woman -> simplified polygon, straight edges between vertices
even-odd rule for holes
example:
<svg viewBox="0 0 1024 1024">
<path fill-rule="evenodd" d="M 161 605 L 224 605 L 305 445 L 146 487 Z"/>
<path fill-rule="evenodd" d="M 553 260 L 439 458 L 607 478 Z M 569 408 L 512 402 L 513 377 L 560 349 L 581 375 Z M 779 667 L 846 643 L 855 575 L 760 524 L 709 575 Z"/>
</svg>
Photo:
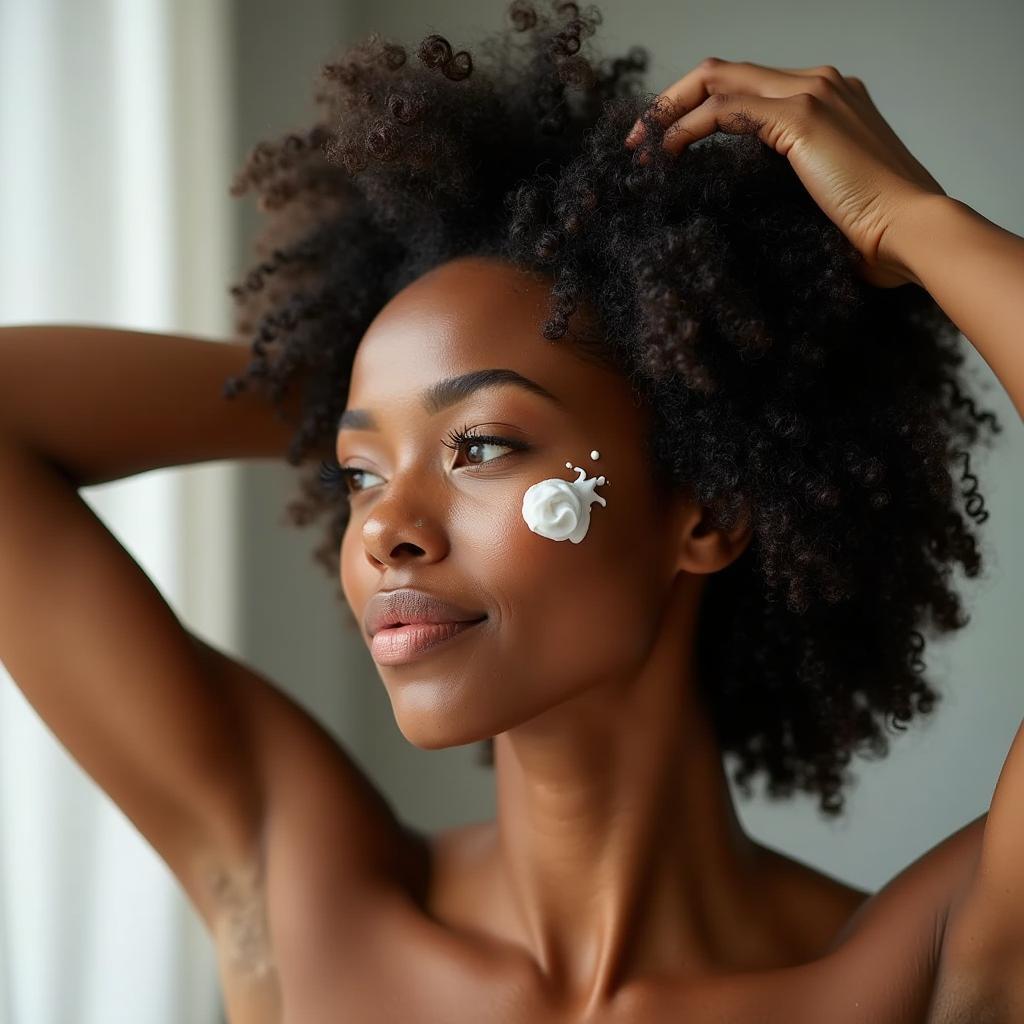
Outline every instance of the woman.
<svg viewBox="0 0 1024 1024">
<path fill-rule="evenodd" d="M 828 68 L 780 69 L 709 59 L 651 103 L 636 90 L 644 53 L 605 64 L 584 55 L 598 13 L 560 2 L 550 18 L 516 1 L 510 31 L 480 44 L 489 68 L 435 34 L 411 55 L 375 36 L 324 69 L 326 117 L 309 131 L 256 147 L 233 191 L 258 190 L 268 219 L 258 263 L 240 287 L 237 345 L 96 331 L 86 336 L 10 327 L 1 350 L 7 386 L 0 483 L 20 500 L 3 516 L 0 650 L 11 673 L 61 740 L 129 815 L 179 877 L 215 937 L 231 1021 L 531 1021 L 940 1022 L 1022 1012 L 1024 738 L 1010 752 L 990 811 L 947 838 L 871 897 L 753 841 L 737 822 L 721 755 L 738 758 L 737 783 L 764 771 L 770 796 L 816 793 L 822 814 L 842 813 L 845 766 L 857 749 L 888 750 L 886 731 L 930 711 L 939 697 L 923 677 L 924 629 L 952 632 L 968 621 L 947 576 L 954 562 L 976 577 L 982 562 L 964 514 L 985 521 L 964 446 L 1000 425 L 966 396 L 956 330 L 963 330 L 1024 409 L 1024 364 L 1013 326 L 1024 311 L 1024 242 L 951 199 L 891 133 L 860 82 Z M 426 837 L 405 826 L 337 742 L 267 680 L 186 632 L 75 496 L 74 488 L 159 465 L 276 452 L 288 437 L 290 462 L 321 455 L 292 511 L 297 524 L 330 513 L 318 560 L 336 575 L 407 739 L 426 749 L 483 741 L 496 774 L 497 820 Z M 30 399 L 58 371 L 84 411 L 120 402 L 116 436 L 51 430 L 53 413 Z M 43 534 L 76 563 L 40 584 Z M 225 404 L 210 391 L 231 370 Z M 117 366 L 118 382 L 89 366 Z"/>
</svg>

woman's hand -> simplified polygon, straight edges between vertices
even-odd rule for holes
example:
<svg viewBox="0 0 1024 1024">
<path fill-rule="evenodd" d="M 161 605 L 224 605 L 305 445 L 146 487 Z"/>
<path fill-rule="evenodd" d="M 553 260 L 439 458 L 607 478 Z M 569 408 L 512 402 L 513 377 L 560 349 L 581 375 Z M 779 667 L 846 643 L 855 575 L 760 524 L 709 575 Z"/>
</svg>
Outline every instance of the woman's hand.
<svg viewBox="0 0 1024 1024">
<path fill-rule="evenodd" d="M 655 99 L 655 121 L 666 128 L 664 150 L 676 153 L 695 140 L 720 130 L 732 134 L 750 131 L 757 124 L 757 137 L 787 158 L 813 199 L 859 252 L 863 260 L 858 269 L 861 278 L 876 286 L 893 287 L 919 280 L 898 257 L 890 245 L 896 224 L 915 198 L 929 194 L 946 195 L 945 191 L 910 153 L 879 113 L 859 78 L 841 75 L 833 66 L 798 69 L 778 69 L 750 63 L 707 58 Z M 645 127 L 638 121 L 625 140 L 631 149 L 642 141 Z M 635 158 L 646 163 L 642 150 Z"/>
</svg>

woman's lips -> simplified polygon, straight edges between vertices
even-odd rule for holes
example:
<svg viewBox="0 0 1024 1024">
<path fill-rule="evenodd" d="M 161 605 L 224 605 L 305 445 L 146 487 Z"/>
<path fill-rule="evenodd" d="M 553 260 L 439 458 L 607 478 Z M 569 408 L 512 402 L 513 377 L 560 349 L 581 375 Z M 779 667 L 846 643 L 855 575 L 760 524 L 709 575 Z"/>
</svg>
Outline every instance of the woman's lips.
<svg viewBox="0 0 1024 1024">
<path fill-rule="evenodd" d="M 484 620 L 479 619 L 472 621 L 433 623 L 417 623 L 381 629 L 374 633 L 371 642 L 371 653 L 377 664 L 390 665 L 407 662 L 463 633 Z"/>
</svg>

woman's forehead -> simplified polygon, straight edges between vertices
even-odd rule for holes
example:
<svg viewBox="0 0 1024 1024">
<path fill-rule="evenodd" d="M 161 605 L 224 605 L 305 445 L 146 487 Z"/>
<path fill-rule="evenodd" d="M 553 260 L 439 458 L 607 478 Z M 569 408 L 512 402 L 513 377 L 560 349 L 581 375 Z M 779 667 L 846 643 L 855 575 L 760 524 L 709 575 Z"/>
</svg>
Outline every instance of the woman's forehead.
<svg viewBox="0 0 1024 1024">
<path fill-rule="evenodd" d="M 600 369 L 586 366 L 573 351 L 570 338 L 555 343 L 543 338 L 542 327 L 549 314 L 550 281 L 494 257 L 462 257 L 432 269 L 402 290 L 385 305 L 362 337 L 353 365 L 349 392 L 370 395 L 380 392 L 412 394 L 435 381 L 477 370 L 506 368 L 536 381 L 555 393 L 559 382 L 564 388 L 581 374 L 598 375 Z M 597 381 L 579 381 L 582 387 L 592 386 Z"/>
<path fill-rule="evenodd" d="M 406 286 L 385 304 L 366 331 L 361 346 L 377 342 L 383 334 L 385 343 L 398 344 L 424 334 L 437 336 L 439 340 L 464 335 L 467 341 L 482 339 L 500 331 L 540 335 L 540 328 L 547 314 L 551 281 L 493 257 L 463 256 L 433 268 Z"/>
</svg>

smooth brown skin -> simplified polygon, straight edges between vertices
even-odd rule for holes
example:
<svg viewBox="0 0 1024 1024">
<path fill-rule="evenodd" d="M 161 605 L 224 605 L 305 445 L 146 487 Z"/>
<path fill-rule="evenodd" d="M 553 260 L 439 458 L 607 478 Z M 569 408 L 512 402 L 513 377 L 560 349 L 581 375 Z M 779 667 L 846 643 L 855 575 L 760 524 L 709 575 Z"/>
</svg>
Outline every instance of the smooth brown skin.
<svg viewBox="0 0 1024 1024">
<path fill-rule="evenodd" d="M 339 437 L 341 460 L 381 475 L 364 478 L 341 554 L 345 592 L 357 617 L 374 589 L 412 582 L 475 603 L 492 617 L 481 631 L 407 665 L 379 669 L 401 730 L 424 748 L 465 743 L 495 732 L 499 820 L 426 837 L 402 831 L 385 801 L 334 740 L 269 680 L 186 632 L 73 488 L 143 464 L 126 443 L 122 463 L 80 431 L 56 468 L 38 455 L 58 434 L 45 387 L 60 389 L 70 420 L 85 423 L 89 402 L 114 401 L 114 384 L 73 354 L 91 347 L 96 367 L 119 365 L 144 392 L 164 388 L 167 420 L 184 430 L 198 417 L 206 445 L 234 446 L 242 424 L 253 431 L 246 444 L 281 451 L 288 433 L 248 399 L 229 411 L 215 387 L 244 354 L 210 342 L 80 328 L 9 328 L 3 338 L 4 368 L 34 383 L 36 402 L 11 389 L 0 453 L 0 484 L 19 497 L 0 518 L 0 649 L 10 673 L 64 745 L 122 808 L 174 871 L 213 935 L 231 1024 L 270 1021 L 713 1021 L 864 1021 L 917 1021 L 933 987 L 945 913 L 976 860 L 983 817 L 941 843 L 872 898 L 751 840 L 739 829 L 705 715 L 692 699 L 692 614 L 706 575 L 737 555 L 747 538 L 709 535 L 693 505 L 657 508 L 637 453 L 642 421 L 623 380 L 538 335 L 545 287 L 499 262 L 463 259 L 436 269 L 402 292 L 379 315 L 359 349 L 348 405 L 374 410 L 383 429 Z M 611 482 L 582 543 L 556 542 L 529 532 L 518 510 L 526 486 L 588 459 L 592 447 Z M 558 394 L 565 409 L 509 386 L 478 394 L 431 418 L 414 398 L 422 387 L 451 374 L 495 365 L 516 369 Z M 535 445 L 530 454 L 474 449 L 480 469 L 439 443 L 452 426 L 498 427 Z M 156 429 L 158 419 L 140 399 L 123 399 L 124 425 Z M 166 457 L 168 433 L 150 441 Z"/>
<path fill-rule="evenodd" d="M 772 899 L 766 872 L 775 866 L 743 832 L 735 815 L 708 715 L 695 698 L 694 623 L 706 577 L 735 559 L 750 540 L 750 530 L 708 531 L 700 508 L 684 500 L 659 508 L 642 448 L 646 418 L 621 375 L 575 357 L 568 342 L 549 343 L 540 336 L 549 286 L 500 263 L 462 258 L 427 274 L 388 304 L 369 329 L 356 355 L 348 406 L 373 411 L 380 430 L 343 430 L 338 443 L 339 463 L 364 469 L 342 546 L 342 580 L 348 602 L 359 619 L 373 592 L 404 587 L 422 588 L 489 615 L 482 625 L 407 664 L 378 667 L 400 729 L 409 741 L 422 748 L 450 747 L 495 736 L 497 824 L 478 838 L 479 897 L 473 899 L 474 926 L 522 951 L 556 1001 L 596 1007 L 637 976 L 660 973 L 695 977 L 716 970 L 789 962 L 799 951 L 796 922 Z M 606 507 L 592 506 L 589 532 L 580 544 L 543 538 L 529 529 L 521 513 L 523 494 L 535 481 L 571 477 L 566 460 L 607 476 Z M 510 384 L 480 391 L 437 414 L 423 411 L 417 393 L 435 379 L 487 368 L 511 368 L 557 395 L 562 406 Z M 474 431 L 526 440 L 531 451 L 478 443 L 456 454 L 441 444 L 447 430 L 464 424 Z"/>
<path fill-rule="evenodd" d="M 638 424 L 618 383 L 538 338 L 536 294 L 509 268 L 465 260 L 433 271 L 393 300 L 364 340 L 349 405 L 372 405 L 384 425 L 374 450 L 371 433 L 345 438 L 345 460 L 376 464 L 387 484 L 367 495 L 345 538 L 342 582 L 357 614 L 376 584 L 409 573 L 473 589 L 494 619 L 479 633 L 415 664 L 381 670 L 402 732 L 422 747 L 468 742 L 497 728 L 498 820 L 426 837 L 409 832 L 340 744 L 270 680 L 190 633 L 77 492 L 78 488 L 159 467 L 235 457 L 280 457 L 295 427 L 273 418 L 257 395 L 224 402 L 220 385 L 248 362 L 249 348 L 168 335 L 66 325 L 0 329 L 0 658 L 52 732 L 165 859 L 211 931 L 231 1023 L 561 1021 L 891 1024 L 1020 1021 L 1024 954 L 1024 732 L 1018 732 L 987 812 L 939 843 L 871 898 L 745 837 L 739 828 L 687 674 L 688 627 L 704 576 L 737 555 L 745 538 L 702 535 L 696 508 L 653 508 L 635 455 Z M 886 257 L 870 270 L 918 282 L 931 293 L 995 371 L 1019 410 L 1024 408 L 1024 241 L 947 196 L 907 204 L 885 233 Z M 611 483 L 580 546 L 530 535 L 508 493 L 586 459 L 593 446 Z M 483 356 L 569 390 L 572 412 L 558 412 L 511 388 L 476 397 L 426 426 L 413 392 L 447 374 L 488 365 Z M 439 442 L 468 415 L 511 423 L 538 447 L 478 473 Z M 595 614 L 628 616 L 620 629 L 590 633 L 579 602 Z M 529 674 L 507 681 L 525 659 L 510 637 L 528 645 Z M 477 675 L 466 670 L 472 651 L 490 652 Z M 719 61 L 686 81 L 726 75 Z M 553 628 L 534 603 L 542 602 L 566 633 Z M 764 88 L 744 65 L 748 91 Z"/>
</svg>

